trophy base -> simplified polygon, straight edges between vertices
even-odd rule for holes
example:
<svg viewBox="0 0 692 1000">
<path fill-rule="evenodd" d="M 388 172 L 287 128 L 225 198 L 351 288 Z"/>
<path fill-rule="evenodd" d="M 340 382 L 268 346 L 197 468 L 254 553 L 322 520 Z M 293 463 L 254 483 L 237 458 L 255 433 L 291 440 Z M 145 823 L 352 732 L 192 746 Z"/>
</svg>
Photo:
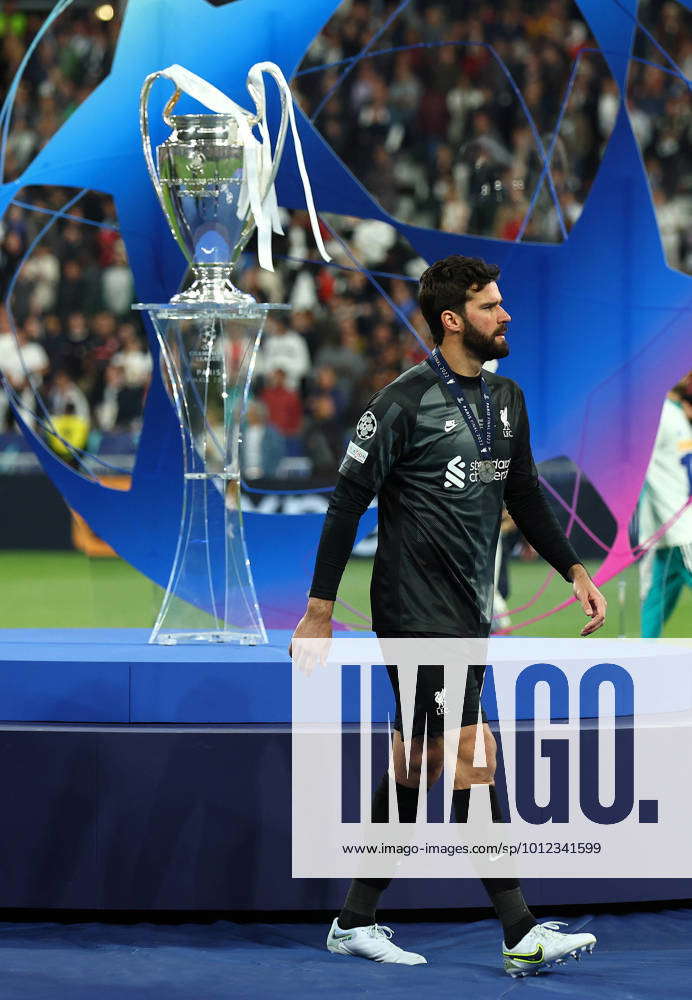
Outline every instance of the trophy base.
<svg viewBox="0 0 692 1000">
<path fill-rule="evenodd" d="M 243 292 L 236 288 L 227 276 L 222 274 L 197 274 L 193 283 L 189 288 L 172 297 L 171 303 L 191 305 L 200 305 L 212 303 L 222 306 L 245 308 L 254 305 L 256 301 L 252 295 Z"/>
<path fill-rule="evenodd" d="M 176 415 L 181 437 L 181 472 L 180 522 L 174 551 L 171 537 L 169 581 L 149 642 L 166 646 L 215 644 L 262 645 L 268 642 L 254 585 L 245 539 L 240 486 L 239 453 L 242 415 L 266 319 L 275 305 L 250 302 L 182 301 L 136 305 L 149 311 L 160 349 L 162 383 Z"/>
<path fill-rule="evenodd" d="M 254 645 L 268 642 L 265 635 L 257 633 L 244 633 L 219 630 L 221 631 L 179 632 L 160 632 L 149 639 L 150 644 L 174 645 L 200 642 L 205 643 L 232 643 L 242 645 Z"/>
<path fill-rule="evenodd" d="M 146 311 L 158 319 L 167 320 L 228 318 L 242 323 L 260 320 L 271 312 L 282 311 L 291 312 L 291 304 L 271 303 L 259 303 L 252 299 L 248 302 L 235 302 L 227 303 L 208 300 L 204 301 L 181 301 L 175 299 L 165 303 L 134 303 L 131 308 L 136 311 Z"/>
<path fill-rule="evenodd" d="M 265 317 L 268 312 L 277 310 L 290 311 L 290 304 L 270 303 L 258 303 L 254 297 L 237 289 L 229 278 L 227 269 L 209 265 L 203 269 L 195 269 L 195 280 L 189 288 L 176 294 L 166 303 L 136 303 L 131 307 L 135 310 L 145 310 L 163 319 L 231 317 L 241 321 L 251 321 Z"/>
</svg>

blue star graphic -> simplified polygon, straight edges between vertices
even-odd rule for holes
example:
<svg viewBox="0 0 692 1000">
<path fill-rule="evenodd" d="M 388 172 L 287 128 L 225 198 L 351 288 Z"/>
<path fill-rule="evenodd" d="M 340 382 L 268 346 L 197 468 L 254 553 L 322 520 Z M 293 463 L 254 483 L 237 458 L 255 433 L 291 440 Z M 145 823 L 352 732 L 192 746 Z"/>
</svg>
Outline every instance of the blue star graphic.
<svg viewBox="0 0 692 1000">
<path fill-rule="evenodd" d="M 28 185 L 54 185 L 103 191 L 113 195 L 139 298 L 145 301 L 167 301 L 177 288 L 186 265 L 169 232 L 146 170 L 139 129 L 139 94 L 145 76 L 176 62 L 209 80 L 243 106 L 253 107 L 244 85 L 248 69 L 257 61 L 273 60 L 289 78 L 314 37 L 340 0 L 312 0 L 287 4 L 282 0 L 246 0 L 216 9 L 202 0 L 129 0 L 110 74 L 67 120 L 17 181 L 0 186 L 0 217 L 16 193 Z M 84 477 L 62 463 L 25 424 L 23 429 L 47 471 L 71 507 L 79 511 L 99 535 L 110 542 L 119 554 L 161 585 L 166 585 L 179 529 L 182 505 L 180 429 L 156 368 L 147 403 L 131 489 L 127 492 L 112 490 Z M 248 515 L 245 520 L 250 552 L 283 552 L 283 564 L 309 572 L 308 557 L 314 550 L 323 518 L 318 514 L 299 519 L 301 530 L 286 531 L 283 515 Z M 294 613 L 284 619 L 276 583 L 283 578 L 280 568 L 255 560 L 255 581 L 261 602 L 266 593 L 273 624 L 293 624 Z M 152 96 L 150 112 L 154 145 L 164 140 L 167 130 L 160 113 L 172 87 L 163 81 Z M 375 512 L 368 512 L 358 536 L 363 537 L 375 524 Z M 220 498 L 211 518 L 221 523 L 222 502 Z M 157 344 L 150 327 L 150 348 L 158 356 Z M 180 102 L 181 111 L 194 110 L 193 103 Z"/>
<path fill-rule="evenodd" d="M 691 279 L 666 267 L 646 177 L 624 103 L 626 78 L 635 30 L 636 0 L 580 0 L 580 5 L 624 97 L 617 122 L 580 219 L 562 245 L 518 244 L 427 230 L 401 223 L 386 214 L 341 162 L 304 115 L 297 116 L 318 210 L 387 221 L 428 261 L 455 252 L 484 256 L 503 267 L 502 288 L 513 316 L 512 353 L 502 371 L 518 380 L 527 395 L 537 459 L 569 455 L 592 480 L 616 518 L 619 534 L 600 575 L 605 579 L 632 558 L 626 529 L 641 486 L 665 391 L 692 365 L 692 342 L 687 331 L 692 297 Z M 290 78 L 309 43 L 338 5 L 338 0 L 244 0 L 216 9 L 199 0 L 130 0 L 111 74 L 58 132 L 16 184 L 0 187 L 0 213 L 19 188 L 28 184 L 68 185 L 112 192 L 141 300 L 166 300 L 175 291 L 183 268 L 182 258 L 167 229 L 145 169 L 138 128 L 139 89 L 146 74 L 176 62 L 205 77 L 246 107 L 250 103 L 243 84 L 247 70 L 256 60 L 273 59 Z M 73 473 L 34 439 L 34 448 L 63 494 L 123 556 L 154 579 L 165 582 L 180 518 L 180 443 L 178 429 L 160 379 L 156 378 L 149 395 L 132 490 L 118 495 Z M 306 533 L 285 529 L 282 518 L 258 515 L 246 521 L 261 603 L 264 590 L 277 614 L 301 604 L 321 516 L 300 518 Z M 291 209 L 305 206 L 293 158 L 286 157 L 278 177 L 279 201 Z M 291 571 L 280 584 L 264 553 L 278 551 Z M 151 119 L 155 122 L 170 91 L 163 82 L 152 100 Z M 153 137 L 155 144 L 165 136 L 163 127 Z M 151 510 L 156 510 L 156 530 L 152 530 Z"/>
</svg>

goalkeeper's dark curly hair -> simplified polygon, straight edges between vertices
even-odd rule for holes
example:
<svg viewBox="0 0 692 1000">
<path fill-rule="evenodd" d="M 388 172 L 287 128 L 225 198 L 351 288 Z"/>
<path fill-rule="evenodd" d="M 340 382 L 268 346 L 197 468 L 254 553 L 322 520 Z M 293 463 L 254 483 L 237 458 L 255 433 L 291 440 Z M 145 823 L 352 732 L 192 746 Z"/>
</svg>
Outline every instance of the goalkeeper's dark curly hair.
<svg viewBox="0 0 692 1000">
<path fill-rule="evenodd" d="M 464 313 L 466 301 L 470 298 L 469 292 L 477 292 L 491 282 L 497 280 L 501 270 L 495 265 L 488 264 L 482 259 L 456 255 L 452 255 L 435 262 L 420 277 L 418 298 L 421 310 L 431 331 L 433 342 L 438 345 L 442 343 L 444 336 L 444 330 L 440 318 L 442 312 L 449 309 L 460 314 Z"/>
</svg>

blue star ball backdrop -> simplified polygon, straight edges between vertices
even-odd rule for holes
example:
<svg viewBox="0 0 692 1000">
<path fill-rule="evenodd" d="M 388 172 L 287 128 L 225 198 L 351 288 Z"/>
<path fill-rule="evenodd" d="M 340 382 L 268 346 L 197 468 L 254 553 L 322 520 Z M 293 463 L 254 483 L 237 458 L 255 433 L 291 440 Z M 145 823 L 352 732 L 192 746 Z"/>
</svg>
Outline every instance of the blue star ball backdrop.
<svg viewBox="0 0 692 1000">
<path fill-rule="evenodd" d="M 567 455 L 593 483 L 617 522 L 617 534 L 596 578 L 603 582 L 634 560 L 627 531 L 643 482 L 665 393 L 692 364 L 690 325 L 692 279 L 667 267 L 646 176 L 626 107 L 626 80 L 637 23 L 637 0 L 577 0 L 621 94 L 619 113 L 581 216 L 562 244 L 521 243 L 439 232 L 402 223 L 382 210 L 298 108 L 299 130 L 318 211 L 388 222 L 429 262 L 454 252 L 483 257 L 502 267 L 502 290 L 513 316 L 512 354 L 503 365 L 503 373 L 517 380 L 526 394 L 537 461 Z M 0 216 L 23 186 L 54 185 L 108 192 L 113 195 L 140 302 L 167 301 L 179 286 L 185 263 L 169 232 L 145 168 L 138 125 L 139 91 L 146 75 L 176 62 L 204 77 L 242 105 L 250 106 L 244 78 L 255 61 L 274 60 L 290 80 L 315 37 L 339 5 L 338 0 L 246 0 L 216 8 L 202 0 L 129 0 L 111 73 L 68 119 L 17 180 L 0 187 Z M 125 560 L 165 587 L 179 530 L 182 494 L 180 430 L 155 363 L 131 487 L 128 492 L 114 491 L 82 476 L 59 460 L 25 424 L 23 428 L 45 469 L 66 499 Z M 292 627 L 303 610 L 323 515 L 247 514 L 245 520 L 248 546 L 261 607 L 268 627 Z M 294 156 L 285 156 L 276 182 L 280 204 L 292 210 L 306 207 Z M 154 91 L 150 111 L 155 145 L 168 134 L 160 113 L 171 90 L 164 82 Z M 359 538 L 372 531 L 377 513 L 369 510 L 361 522 Z M 159 349 L 149 327 L 149 345 L 156 362 Z M 222 497 L 211 518 L 220 525 Z"/>
</svg>

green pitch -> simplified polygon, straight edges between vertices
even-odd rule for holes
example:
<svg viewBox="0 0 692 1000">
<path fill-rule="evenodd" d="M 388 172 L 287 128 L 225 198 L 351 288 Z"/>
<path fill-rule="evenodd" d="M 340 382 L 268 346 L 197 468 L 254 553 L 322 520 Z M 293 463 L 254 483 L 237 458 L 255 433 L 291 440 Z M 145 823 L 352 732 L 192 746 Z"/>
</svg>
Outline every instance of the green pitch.
<svg viewBox="0 0 692 1000">
<path fill-rule="evenodd" d="M 77 552 L 28 552 L 0 551 L 0 628 L 90 627 L 151 627 L 161 602 L 162 590 L 120 559 L 94 559 Z M 625 581 L 624 606 L 617 579 L 605 585 L 604 590 L 609 604 L 607 623 L 598 635 L 636 637 L 639 633 L 638 569 L 632 566 L 619 578 Z M 510 609 L 528 604 L 545 580 L 549 568 L 541 561 L 527 563 L 514 561 L 510 568 Z M 514 635 L 556 637 L 577 636 L 586 619 L 580 608 L 572 606 L 532 625 L 517 630 Z M 340 598 L 369 616 L 369 583 L 372 561 L 351 559 L 340 590 Z M 532 618 L 562 602 L 571 594 L 571 587 L 555 575 L 544 592 L 528 609 L 512 616 L 513 624 Z M 668 637 L 688 637 L 692 635 L 692 591 L 685 589 L 665 633 Z M 368 627 L 362 620 L 337 605 L 336 618 L 359 627 Z"/>
<path fill-rule="evenodd" d="M 555 573 L 539 599 L 534 597 L 545 581 L 551 568 L 541 559 L 534 562 L 512 561 L 510 565 L 510 594 L 507 602 L 510 611 L 532 602 L 528 608 L 511 615 L 513 625 L 534 618 L 560 604 L 572 595 L 571 585 Z M 602 637 L 639 637 L 639 574 L 637 566 L 631 566 L 618 578 L 606 584 L 603 589 L 608 603 L 607 622 L 596 635 Z M 530 625 L 515 630 L 512 634 L 517 636 L 560 637 L 578 636 L 581 629 L 588 620 L 579 606 L 573 605 Z M 369 608 L 368 588 L 371 565 L 369 560 L 351 560 L 338 595 L 345 601 L 360 610 Z M 685 589 L 664 633 L 668 637 L 692 637 L 692 590 Z M 359 619 L 337 605 L 340 619 L 355 625 L 359 625 Z M 595 572 L 598 564 L 586 562 L 589 572 Z M 620 581 L 624 581 L 624 595 L 621 595 Z"/>
<path fill-rule="evenodd" d="M 75 551 L 1 551 L 0 556 L 0 628 L 94 627 L 151 627 L 161 602 L 162 590 L 120 559 L 94 559 Z"/>
</svg>

